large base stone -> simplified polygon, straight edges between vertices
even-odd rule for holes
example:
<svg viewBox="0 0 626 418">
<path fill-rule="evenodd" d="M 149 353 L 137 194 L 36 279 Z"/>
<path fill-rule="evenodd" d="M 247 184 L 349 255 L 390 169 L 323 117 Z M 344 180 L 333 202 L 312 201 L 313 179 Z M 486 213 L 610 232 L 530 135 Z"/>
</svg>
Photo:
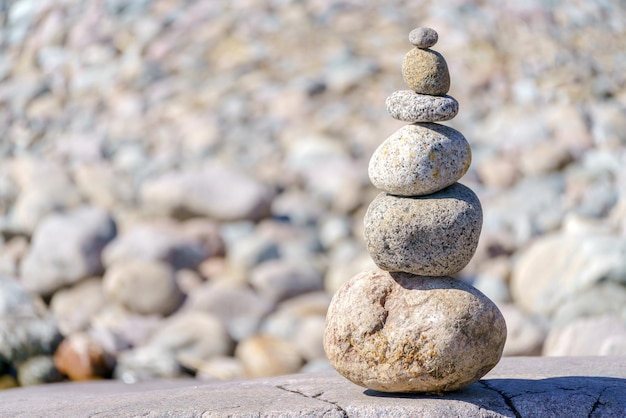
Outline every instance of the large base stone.
<svg viewBox="0 0 626 418">
<path fill-rule="evenodd" d="M 358 274 L 348 282 L 334 295 L 328 311 L 324 342 L 324 348 L 331 365 L 352 382 L 370 389 L 386 392 L 440 392 L 457 390 L 478 380 L 497 364 L 501 356 L 506 338 L 506 325 L 502 315 L 494 303 L 476 289 L 460 281 L 446 277 L 424 277 L 376 270 Z"/>
</svg>

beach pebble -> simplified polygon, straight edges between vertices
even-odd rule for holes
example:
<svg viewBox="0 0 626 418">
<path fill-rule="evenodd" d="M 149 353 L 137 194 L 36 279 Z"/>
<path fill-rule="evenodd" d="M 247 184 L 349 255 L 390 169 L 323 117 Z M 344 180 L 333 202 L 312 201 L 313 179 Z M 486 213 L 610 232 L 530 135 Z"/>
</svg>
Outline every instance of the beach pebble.
<svg viewBox="0 0 626 418">
<path fill-rule="evenodd" d="M 47 383 L 59 382 L 63 380 L 63 377 L 55 366 L 52 356 L 48 355 L 39 355 L 30 358 L 24 362 L 20 364 L 17 370 L 17 375 L 18 381 L 21 386 L 26 386 L 37 385 Z"/>
<path fill-rule="evenodd" d="M 217 281 L 204 284 L 190 294 L 184 305 L 183 309 L 210 313 L 219 319 L 225 326 L 228 333 L 233 340 L 240 341 L 256 333 L 262 319 L 274 308 L 274 304 L 263 298 L 247 285 Z"/>
<path fill-rule="evenodd" d="M 125 351 L 118 354 L 113 376 L 127 383 L 133 383 L 157 379 L 169 379 L 181 376 L 182 371 L 180 365 L 176 359 L 175 354 L 164 348 L 152 345 L 148 345 Z"/>
<path fill-rule="evenodd" d="M 459 109 L 459 105 L 458 101 L 449 95 L 443 96 L 435 96 L 419 94 L 412 90 L 403 90 L 392 93 L 386 100 L 386 107 L 389 115 L 398 120 L 411 123 L 420 122 L 431 122 L 446 121 L 455 117 Z"/>
<path fill-rule="evenodd" d="M 391 194 L 402 196 L 421 196 L 437 192 L 453 184 L 466 173 L 471 163 L 471 151 L 468 142 L 460 132 L 446 126 L 432 123 L 405 125 L 389 137 L 374 152 L 369 163 L 368 172 L 371 182 L 379 189 Z"/>
<path fill-rule="evenodd" d="M 198 369 L 202 363 L 216 356 L 230 355 L 232 351 L 232 341 L 222 323 L 215 316 L 208 313 L 195 311 L 187 311 L 178 313 L 167 319 L 148 340 L 147 345 L 166 350 L 172 353 L 180 364 L 190 369 Z"/>
<path fill-rule="evenodd" d="M 113 357 L 107 352 L 98 340 L 85 333 L 75 333 L 65 339 L 58 347 L 53 357 L 54 363 L 59 371 L 73 381 L 80 381 L 98 379 L 107 377 L 113 369 L 114 361 Z"/>
<path fill-rule="evenodd" d="M 21 279 L 27 289 L 42 295 L 49 295 L 64 286 L 77 282 L 82 279 L 102 272 L 101 251 L 116 235 L 116 225 L 112 218 L 103 210 L 93 207 L 82 207 L 68 212 L 51 214 L 44 218 L 35 231 L 30 249 L 21 264 Z"/>
<path fill-rule="evenodd" d="M 50 302 L 50 310 L 55 317 L 57 321 L 60 332 L 64 335 L 69 335 L 76 332 L 85 330 L 89 325 L 94 316 L 105 306 L 106 302 L 102 287 L 102 280 L 98 277 L 93 277 L 81 281 L 70 287 L 62 289 L 54 293 Z"/>
<path fill-rule="evenodd" d="M 427 276 L 447 276 L 458 272 L 470 261 L 476 249 L 482 225 L 482 209 L 477 196 L 466 186 L 457 183 L 437 193 L 422 197 L 401 197 L 383 193 L 379 194 L 370 205 L 364 219 L 365 228 L 364 232 L 367 248 L 373 260 L 381 269 L 393 272 L 404 272 Z"/>
<path fill-rule="evenodd" d="M 52 354 L 63 338 L 57 328 L 55 319 L 48 313 L 43 302 L 40 298 L 29 293 L 20 282 L 10 276 L 0 276 L 0 359 L 9 364 L 16 365 L 34 356 Z"/>
<path fill-rule="evenodd" d="M 114 264 L 138 259 L 149 261 L 161 261 L 169 264 L 176 269 L 196 269 L 204 259 L 214 254 L 214 250 L 221 251 L 221 249 L 212 248 L 205 244 L 201 238 L 190 236 L 186 233 L 186 223 L 170 222 L 138 223 L 133 225 L 121 234 L 106 247 L 102 254 L 103 263 L 107 268 Z"/>
<path fill-rule="evenodd" d="M 518 306 L 528 312 L 561 322 L 568 322 L 577 317 L 593 314 L 597 315 L 618 311 L 626 299 L 626 260 L 623 255 L 626 251 L 626 238 L 605 233 L 583 232 L 581 233 L 558 233 L 544 236 L 536 240 L 520 254 L 512 272 L 511 289 L 513 299 Z M 589 293 L 601 297 L 602 303 L 598 303 L 596 298 L 585 298 Z M 605 286 L 613 290 L 602 291 Z"/>
<path fill-rule="evenodd" d="M 426 27 L 420 27 L 412 30 L 409 34 L 409 42 L 418 48 L 428 48 L 433 46 L 437 43 L 438 39 L 438 35 L 436 31 L 430 28 Z"/>
<path fill-rule="evenodd" d="M 276 337 L 265 335 L 257 335 L 240 342 L 237 346 L 235 352 L 235 358 L 239 359 L 242 363 L 245 371 L 246 377 L 257 377 L 296 373 L 303 364 L 303 360 L 295 346 L 287 341 Z"/>
<path fill-rule="evenodd" d="M 269 213 L 271 202 L 274 195 L 272 188 L 237 170 L 219 163 L 208 163 L 200 169 L 185 169 L 178 171 L 172 171 L 144 182 L 141 191 L 141 198 L 147 212 L 184 219 L 194 216 L 204 216 L 223 221 L 233 221 L 246 219 L 257 220 L 265 216 Z"/>
<path fill-rule="evenodd" d="M 115 264 L 108 268 L 103 279 L 103 289 L 108 299 L 134 312 L 142 314 L 153 314 L 168 315 L 179 307 L 183 299 L 183 294 L 178 286 L 173 269 L 167 264 L 162 262 L 141 260 L 135 260 Z"/>
<path fill-rule="evenodd" d="M 274 260 L 269 260 L 256 266 L 250 273 L 250 283 L 255 290 L 266 300 L 274 303 L 302 294 L 323 289 L 323 277 L 321 273 L 315 266 L 304 261 L 295 261 L 284 259 L 276 259 Z"/>
<path fill-rule="evenodd" d="M 419 94 L 442 96 L 446 95 L 450 87 L 450 76 L 446 61 L 442 55 L 435 51 L 428 49 L 412 48 L 405 56 L 402 65 L 402 73 L 405 83 L 413 90 Z"/>
<path fill-rule="evenodd" d="M 331 365 L 345 377 L 357 384 L 373 390 L 388 392 L 444 392 L 459 389 L 479 379 L 498 363 L 506 340 L 506 325 L 501 313 L 489 299 L 472 287 L 450 277 L 423 277 L 402 273 L 392 273 L 376 270 L 358 274 L 336 293 L 329 308 L 324 339 L 324 348 Z"/>
<path fill-rule="evenodd" d="M 583 318 L 579 318 L 566 325 L 562 326 L 553 327 L 548 334 L 546 340 L 543 350 L 542 355 L 547 356 L 595 356 L 605 354 L 610 345 L 614 344 L 616 337 L 622 338 L 626 338 L 626 325 L 623 320 L 618 315 L 612 314 Z M 614 354 L 625 355 L 625 351 Z"/>
</svg>

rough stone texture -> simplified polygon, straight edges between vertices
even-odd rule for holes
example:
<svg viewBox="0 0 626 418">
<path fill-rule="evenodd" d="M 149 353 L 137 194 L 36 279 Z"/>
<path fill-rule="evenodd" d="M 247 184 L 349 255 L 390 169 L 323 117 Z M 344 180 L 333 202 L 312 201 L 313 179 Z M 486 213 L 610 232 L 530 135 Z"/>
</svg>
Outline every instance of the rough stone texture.
<svg viewBox="0 0 626 418">
<path fill-rule="evenodd" d="M 433 46 L 437 43 L 438 39 L 438 33 L 433 29 L 426 27 L 420 27 L 412 30 L 409 34 L 409 42 L 418 48 L 428 48 Z"/>
<path fill-rule="evenodd" d="M 500 359 L 506 338 L 506 327 L 504 319 L 495 304 L 474 288 L 460 281 L 447 277 L 424 277 L 401 273 L 392 273 L 377 270 L 358 274 L 335 294 L 328 310 L 324 346 L 329 361 L 337 371 L 353 382 L 370 389 L 387 392 L 443 392 L 457 390 L 478 380 L 497 364 Z"/>
<path fill-rule="evenodd" d="M 380 193 L 369 206 L 364 219 L 364 236 L 368 250 L 373 260 L 381 269 L 393 272 L 401 271 L 426 276 L 448 276 L 460 271 L 470 260 L 477 246 L 482 224 L 482 210 L 477 196 L 468 188 L 457 183 L 439 192 L 425 197 L 401 197 Z"/>
<path fill-rule="evenodd" d="M 392 93 L 386 100 L 386 107 L 389 114 L 394 118 L 403 121 L 412 123 L 419 122 L 433 122 L 450 120 L 455 117 L 459 109 L 459 105 L 458 101 L 449 95 L 443 96 L 435 96 L 419 94 L 411 90 L 402 90 Z"/>
<path fill-rule="evenodd" d="M 430 418 L 447 416 L 476 417 L 548 417 L 557 416 L 580 417 L 620 417 L 626 415 L 626 357 L 568 357 L 552 358 L 530 357 L 504 358 L 484 379 L 456 392 L 447 393 L 443 396 L 419 394 L 386 394 L 368 390 L 351 383 L 335 372 L 331 371 L 230 382 L 203 382 L 195 379 L 163 380 L 130 385 L 117 381 L 51 384 L 43 386 L 11 389 L 0 391 L 0 416 L 13 418 L 38 416 L 55 417 L 85 417 L 92 416 L 128 418 L 139 416 L 162 417 L 180 416 L 191 417 L 273 416 L 332 417 L 395 417 L 416 416 Z"/>
<path fill-rule="evenodd" d="M 100 274 L 103 269 L 101 258 L 102 249 L 116 236 L 116 226 L 112 218 L 103 210 L 92 207 L 82 207 L 69 212 L 50 214 L 41 221 L 34 233 L 30 250 L 21 264 L 21 279 L 27 289 L 43 295 L 48 295 L 66 285 L 74 283 L 91 275 Z"/>
<path fill-rule="evenodd" d="M 379 189 L 391 194 L 403 196 L 415 196 L 431 194 L 451 185 L 463 176 L 467 171 L 471 163 L 471 150 L 467 141 L 461 133 L 447 126 L 431 123 L 405 125 L 389 137 L 376 149 L 370 160 L 368 170 L 369 177 L 373 185 Z"/>
<path fill-rule="evenodd" d="M 444 96 L 449 91 L 450 85 L 450 77 L 446 61 L 442 55 L 436 51 L 428 49 L 412 48 L 405 56 L 402 65 L 402 73 L 404 80 L 411 89 L 420 94 L 439 96 Z"/>
</svg>

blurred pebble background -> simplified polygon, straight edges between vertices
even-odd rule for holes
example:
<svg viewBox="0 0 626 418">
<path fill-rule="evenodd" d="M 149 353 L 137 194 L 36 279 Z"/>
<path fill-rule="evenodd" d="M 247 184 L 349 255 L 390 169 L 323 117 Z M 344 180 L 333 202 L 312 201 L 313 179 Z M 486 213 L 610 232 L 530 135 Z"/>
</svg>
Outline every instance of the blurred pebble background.
<svg viewBox="0 0 626 418">
<path fill-rule="evenodd" d="M 368 159 L 379 144 L 404 124 L 385 114 L 385 98 L 394 91 L 406 89 L 400 71 L 403 55 L 412 47 L 406 38 L 413 27 L 430 26 L 440 33 L 436 49 L 448 60 L 452 82 L 450 94 L 460 102 L 459 116 L 445 124 L 463 132 L 473 148 L 473 164 L 461 182 L 471 187 L 483 201 L 484 226 L 476 256 L 459 275 L 493 299 L 504 313 L 510 331 L 504 355 L 626 355 L 626 22 L 626 1 L 534 1 L 493 0 L 417 1 L 265 0 L 0 0 L 0 388 L 53 381 L 116 377 L 125 381 L 193 375 L 201 379 L 254 377 L 328 368 L 321 344 L 326 309 L 333 293 L 356 272 L 373 267 L 362 238 L 362 215 L 377 192 L 367 178 Z"/>
</svg>

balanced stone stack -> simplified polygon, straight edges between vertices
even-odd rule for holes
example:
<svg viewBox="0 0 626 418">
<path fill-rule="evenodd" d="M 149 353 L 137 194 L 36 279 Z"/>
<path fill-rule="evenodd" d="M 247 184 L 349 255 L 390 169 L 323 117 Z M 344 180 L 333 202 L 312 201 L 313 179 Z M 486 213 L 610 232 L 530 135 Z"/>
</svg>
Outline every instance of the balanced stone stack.
<svg viewBox="0 0 626 418">
<path fill-rule="evenodd" d="M 471 160 L 470 145 L 459 131 L 434 122 L 449 120 L 457 114 L 458 102 L 448 94 L 450 79 L 446 62 L 441 54 L 430 49 L 438 40 L 437 32 L 428 28 L 417 28 L 410 33 L 409 40 L 415 47 L 406 54 L 402 67 L 403 78 L 411 89 L 393 93 L 386 101 L 388 111 L 394 118 L 411 123 L 401 128 L 380 145 L 371 158 L 368 170 L 371 182 L 382 191 L 370 205 L 364 219 L 366 244 L 372 258 L 380 269 L 361 273 L 349 280 L 334 296 L 328 311 L 323 347 L 331 364 L 344 376 L 355 383 L 373 390 L 388 392 L 441 392 L 457 390 L 478 380 L 497 364 L 501 356 L 506 338 L 506 325 L 501 313 L 492 301 L 473 287 L 451 277 L 468 264 L 476 249 L 482 225 L 482 208 L 476 195 L 468 188 L 456 182 L 468 171 Z"/>
</svg>

